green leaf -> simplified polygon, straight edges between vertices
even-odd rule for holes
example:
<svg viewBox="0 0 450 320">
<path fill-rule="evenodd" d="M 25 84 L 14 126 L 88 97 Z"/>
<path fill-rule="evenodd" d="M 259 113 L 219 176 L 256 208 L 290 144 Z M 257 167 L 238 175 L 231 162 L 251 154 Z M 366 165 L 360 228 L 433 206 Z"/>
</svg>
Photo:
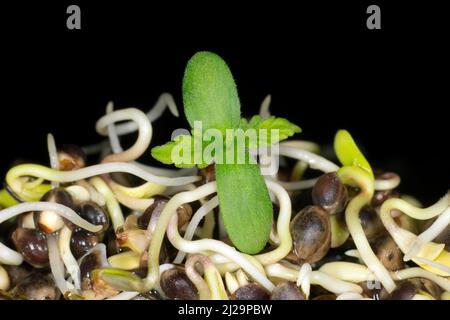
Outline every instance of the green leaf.
<svg viewBox="0 0 450 320">
<path fill-rule="evenodd" d="M 248 121 L 242 118 L 239 127 L 244 130 L 255 129 L 258 137 L 256 143 L 251 141 L 249 147 L 254 147 L 271 145 L 277 143 L 290 137 L 296 133 L 301 132 L 301 128 L 287 120 L 283 118 L 279 118 L 272 116 L 266 119 L 262 119 L 259 115 L 255 115 Z M 261 129 L 265 129 L 267 133 L 267 139 L 261 136 L 259 130 Z M 271 134 L 271 130 L 277 130 L 278 135 L 272 136 Z"/>
<path fill-rule="evenodd" d="M 258 165 L 250 164 L 216 164 L 216 179 L 218 192 L 220 211 L 224 224 L 226 230 L 233 244 L 241 251 L 248 254 L 255 254 L 261 251 L 265 246 L 269 238 L 273 216 L 272 205 L 265 182 L 260 173 L 260 169 Z"/>
<path fill-rule="evenodd" d="M 188 121 L 191 127 L 194 127 L 194 121 L 201 121 L 204 129 L 214 128 L 220 130 L 238 127 L 240 119 L 240 104 L 236 87 L 233 77 L 230 70 L 224 60 L 216 54 L 209 52 L 197 52 L 189 61 L 185 70 L 183 81 L 183 96 L 184 110 Z"/>
<path fill-rule="evenodd" d="M 335 136 L 334 145 L 335 152 L 340 162 L 345 166 L 356 166 L 361 168 L 368 172 L 373 179 L 374 177 L 372 169 L 370 165 L 358 147 L 354 140 L 350 134 L 347 130 L 339 130 Z"/>
</svg>

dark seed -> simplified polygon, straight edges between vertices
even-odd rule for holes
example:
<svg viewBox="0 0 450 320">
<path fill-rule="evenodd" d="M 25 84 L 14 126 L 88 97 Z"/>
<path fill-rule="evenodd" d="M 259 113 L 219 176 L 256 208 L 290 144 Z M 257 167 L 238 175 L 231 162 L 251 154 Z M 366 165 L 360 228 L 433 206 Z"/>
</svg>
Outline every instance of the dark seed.
<svg viewBox="0 0 450 320">
<path fill-rule="evenodd" d="M 61 147 L 58 151 L 59 168 L 63 171 L 67 171 L 76 170 L 84 167 L 86 162 L 86 156 L 83 150 L 78 146 L 70 144 L 66 144 Z"/>
<path fill-rule="evenodd" d="M 20 282 L 17 286 L 15 290 L 16 294 L 30 300 L 55 300 L 59 297 L 59 292 L 51 276 L 42 273 L 34 272 Z"/>
<path fill-rule="evenodd" d="M 365 234 L 368 240 L 372 241 L 379 237 L 385 233 L 385 229 L 383 224 L 376 211 L 373 207 L 369 206 L 364 206 L 361 210 L 359 216 L 360 222 L 363 228 Z"/>
<path fill-rule="evenodd" d="M 231 299 L 234 300 L 267 300 L 270 298 L 270 294 L 263 288 L 259 285 L 255 283 L 250 283 L 240 288 L 239 288 L 231 295 Z"/>
<path fill-rule="evenodd" d="M 24 260 L 33 266 L 37 268 L 41 268 L 47 266 L 49 261 L 48 254 L 47 240 L 45 235 L 39 231 L 35 229 L 29 229 L 17 228 L 12 235 L 12 239 L 15 246 L 19 253 L 23 255 Z"/>
<path fill-rule="evenodd" d="M 77 259 L 81 257 L 85 254 L 96 245 L 100 242 L 98 235 L 89 232 L 82 229 L 75 229 L 72 234 L 70 247 L 72 253 Z"/>
<path fill-rule="evenodd" d="M 109 217 L 107 213 L 98 205 L 95 202 L 89 201 L 81 204 L 77 210 L 77 211 L 81 217 L 92 224 L 97 225 L 101 225 L 102 228 L 97 234 L 103 233 L 108 229 L 109 225 Z"/>
<path fill-rule="evenodd" d="M 176 267 L 165 271 L 161 274 L 160 282 L 161 288 L 165 294 L 169 299 L 180 300 L 198 300 L 198 295 L 197 290 L 194 284 L 190 280 L 187 276 L 184 270 L 180 267 Z"/>
<path fill-rule="evenodd" d="M 404 265 L 403 260 L 403 254 L 402 252 L 393 239 L 389 236 L 385 236 L 377 241 L 376 246 L 375 244 L 376 250 L 376 254 L 378 258 L 389 271 L 395 271 L 403 268 Z"/>
<path fill-rule="evenodd" d="M 316 206 L 307 206 L 297 214 L 291 222 L 290 228 L 293 239 L 294 249 L 294 253 L 298 258 L 298 263 L 313 263 L 318 261 L 324 257 L 330 248 L 331 242 L 331 228 L 329 216 L 329 213 L 320 207 Z"/>
<path fill-rule="evenodd" d="M 312 193 L 312 199 L 314 204 L 321 207 L 327 211 L 331 214 L 335 214 L 342 211 L 345 207 L 348 197 L 346 188 L 336 173 L 333 172 L 322 175 L 317 181 L 313 188 Z"/>
<path fill-rule="evenodd" d="M 290 282 L 282 282 L 275 287 L 271 294 L 270 299 L 273 300 L 306 300 L 305 296 L 303 295 L 299 289 L 294 283 Z"/>
<path fill-rule="evenodd" d="M 405 281 L 401 283 L 397 286 L 397 287 L 392 293 L 390 299 L 391 300 L 410 300 L 413 298 L 417 291 L 417 287 L 410 281 Z"/>
<path fill-rule="evenodd" d="M 47 210 L 45 211 L 38 211 L 34 212 L 34 218 L 35 226 L 40 230 L 48 234 L 58 231 L 60 229 L 64 226 L 64 220 L 59 214 L 52 211 Z M 73 209 L 74 205 L 71 195 L 66 191 L 62 188 L 54 188 L 42 196 L 41 201 L 58 203 L 70 208 Z"/>
<path fill-rule="evenodd" d="M 161 195 L 157 195 L 153 204 L 147 208 L 143 214 L 139 217 L 138 222 L 139 227 L 146 230 L 150 222 L 152 224 L 151 229 L 152 232 L 156 226 L 156 223 L 165 206 L 169 200 L 169 198 Z M 178 218 L 178 224 L 179 228 L 185 225 L 190 219 L 192 215 L 192 207 L 188 204 L 184 204 L 177 208 Z"/>
</svg>

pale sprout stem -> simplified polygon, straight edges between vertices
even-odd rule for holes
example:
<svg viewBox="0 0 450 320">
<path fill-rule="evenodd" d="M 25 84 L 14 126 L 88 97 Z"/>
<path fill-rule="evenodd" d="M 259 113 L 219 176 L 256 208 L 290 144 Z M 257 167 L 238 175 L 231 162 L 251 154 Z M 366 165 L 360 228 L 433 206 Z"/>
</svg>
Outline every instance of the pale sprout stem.
<svg viewBox="0 0 450 320">
<path fill-rule="evenodd" d="M 238 269 L 240 270 L 237 270 L 235 275 L 240 287 L 241 287 L 245 286 L 249 284 L 247 276 L 246 276 L 244 271 L 242 269 Z"/>
<path fill-rule="evenodd" d="M 287 255 L 288 255 L 292 248 L 292 238 L 290 232 L 290 227 L 291 209 L 292 211 L 290 198 L 288 194 L 285 189 L 275 182 L 266 180 L 267 187 L 271 191 L 276 195 L 280 208 L 277 223 L 277 233 L 280 240 L 280 245 L 275 249 L 267 253 L 259 254 L 254 257 L 263 265 L 271 264 L 277 262 L 282 259 Z"/>
<path fill-rule="evenodd" d="M 442 213 L 439 216 L 433 223 L 430 227 L 418 236 L 418 240 L 421 241 L 426 242 L 434 240 L 437 237 L 447 228 L 450 223 L 450 207 L 449 207 Z"/>
<path fill-rule="evenodd" d="M 77 181 L 76 184 L 83 187 L 89 192 L 90 200 L 96 203 L 100 206 L 104 206 L 106 203 L 104 197 L 89 183 L 85 180 L 79 180 L 81 181 Z"/>
<path fill-rule="evenodd" d="M 70 247 L 72 233 L 71 229 L 65 226 L 60 230 L 59 241 L 59 248 L 60 254 L 66 268 L 72 279 L 74 283 L 75 289 L 79 290 L 81 288 L 80 279 L 80 269 L 78 264 L 76 260 L 71 252 Z"/>
<path fill-rule="evenodd" d="M 310 293 L 311 279 L 312 269 L 310 264 L 308 263 L 304 263 L 301 267 L 298 274 L 298 278 L 296 282 L 297 286 L 301 288 L 307 299 L 309 298 Z"/>
<path fill-rule="evenodd" d="M 238 282 L 235 276 L 231 273 L 230 272 L 226 272 L 225 275 L 225 280 L 226 286 L 230 294 L 232 294 L 240 287 Z"/>
<path fill-rule="evenodd" d="M 11 283 L 10 280 L 9 276 L 6 270 L 0 265 L 0 291 L 5 291 L 9 289 Z"/>
<path fill-rule="evenodd" d="M 261 118 L 265 119 L 269 118 L 271 114 L 269 109 L 271 101 L 271 96 L 269 93 L 264 99 L 261 104 L 260 107 L 259 114 L 261 117 Z"/>
<path fill-rule="evenodd" d="M 391 190 L 396 188 L 400 185 L 401 181 L 401 179 L 399 175 L 392 173 L 390 177 L 387 179 L 375 179 L 374 184 L 374 189 L 378 191 L 387 190 Z"/>
<path fill-rule="evenodd" d="M 309 277 L 311 285 L 318 285 L 335 294 L 339 294 L 347 292 L 351 292 L 362 293 L 362 289 L 360 286 L 350 282 L 342 280 L 338 278 L 320 271 L 312 271 Z M 266 266 L 266 272 L 269 277 L 273 277 L 283 279 L 292 282 L 297 282 L 299 275 L 299 270 L 297 269 L 287 267 L 279 263 L 277 263 Z"/>
<path fill-rule="evenodd" d="M 47 138 L 47 145 L 49 156 L 51 169 L 52 168 L 56 170 L 59 170 L 59 163 L 57 150 L 55 141 L 54 136 L 50 133 L 48 133 Z M 59 187 L 59 183 L 54 181 L 52 181 L 52 187 L 55 188 Z"/>
<path fill-rule="evenodd" d="M 181 205 L 201 199 L 217 191 L 215 182 L 210 182 L 199 187 L 192 191 L 181 192 L 173 196 L 168 202 L 161 213 L 156 226 L 155 231 L 153 234 L 148 251 L 148 273 L 145 282 L 145 287 L 151 290 L 159 280 L 159 271 L 158 267 L 159 263 L 159 257 L 162 243 L 169 223 L 173 215 L 176 215 L 177 209 Z"/>
<path fill-rule="evenodd" d="M 342 167 L 338 172 L 339 176 L 344 183 L 352 185 L 357 185 L 361 190 L 357 196 L 350 201 L 345 211 L 345 216 L 346 224 L 361 257 L 364 262 L 376 275 L 388 292 L 392 292 L 396 286 L 389 273 L 373 251 L 366 237 L 359 218 L 360 211 L 372 198 L 374 192 L 373 187 L 373 183 L 371 178 L 366 171 L 358 167 Z"/>
<path fill-rule="evenodd" d="M 109 215 L 113 224 L 114 233 L 120 227 L 124 225 L 124 218 L 119 204 L 114 194 L 108 186 L 102 179 L 98 177 L 93 177 L 90 181 L 95 188 L 96 188 L 98 192 L 102 194 L 105 199 Z"/>
<path fill-rule="evenodd" d="M 328 160 L 323 157 L 308 151 L 289 146 L 284 142 L 279 143 L 279 154 L 283 156 L 287 156 L 295 159 L 304 161 L 313 169 L 319 170 L 325 172 L 325 173 L 338 171 L 339 167 L 337 165 Z"/>
<path fill-rule="evenodd" d="M 19 265 L 23 262 L 23 258 L 21 254 L 16 251 L 11 249 L 0 242 L 0 264 L 11 265 L 15 265 L 15 266 Z"/>
<path fill-rule="evenodd" d="M 196 285 L 199 292 L 201 300 L 209 299 L 216 300 L 227 300 L 228 298 L 222 279 L 218 271 L 213 263 L 206 256 L 199 254 L 195 254 L 188 257 L 185 266 L 186 273 L 191 280 Z M 199 264 L 202 266 L 205 280 L 197 271 L 195 266 Z"/>
<path fill-rule="evenodd" d="M 188 184 L 199 180 L 201 178 L 197 176 L 170 178 L 153 175 L 131 163 L 117 162 L 113 163 L 107 163 L 99 164 L 72 171 L 58 171 L 44 166 L 32 164 L 25 164 L 16 166 L 9 170 L 6 177 L 7 184 L 10 186 L 13 191 L 19 195 L 24 192 L 30 193 L 30 196 L 37 196 L 31 190 L 27 190 L 24 188 L 24 184 L 20 177 L 27 176 L 31 176 L 51 181 L 62 182 L 71 182 L 80 180 L 91 177 L 114 172 L 122 172 L 131 174 L 141 178 L 146 181 L 161 185 L 172 186 Z"/>
<path fill-rule="evenodd" d="M 167 232 L 168 237 L 172 244 L 179 250 L 189 253 L 195 253 L 207 250 L 217 252 L 231 260 L 237 264 L 243 269 L 257 282 L 271 292 L 274 287 L 273 283 L 268 280 L 263 273 L 262 273 L 242 254 L 232 247 L 227 245 L 223 242 L 211 239 L 205 239 L 193 241 L 186 241 L 179 235 L 177 223 L 177 216 L 174 215 L 169 225 Z"/>
<path fill-rule="evenodd" d="M 385 227 L 399 247 L 405 255 L 404 260 L 407 261 L 413 258 L 422 248 L 425 243 L 418 239 L 416 235 L 399 227 L 396 223 L 391 214 L 392 210 L 398 210 L 415 219 L 422 220 L 430 219 L 442 213 L 448 208 L 450 199 L 449 195 L 447 194 L 433 205 L 426 208 L 417 208 L 405 200 L 393 198 L 386 200 L 380 208 L 380 217 Z M 431 231 L 427 234 L 424 235 L 428 237 L 441 228 L 440 222 L 448 219 L 446 214 Z M 432 243 L 428 241 L 427 245 L 432 245 Z"/>
<path fill-rule="evenodd" d="M 57 240 L 55 239 L 55 235 L 47 235 L 47 243 L 49 255 L 49 262 L 52 274 L 56 285 L 62 294 L 68 291 L 68 284 L 65 279 L 64 274 L 65 273 L 64 269 L 64 265 L 60 257 L 57 244 Z"/>
<path fill-rule="evenodd" d="M 134 298 L 139 295 L 139 292 L 129 291 L 124 291 L 114 296 L 112 296 L 104 300 L 130 300 Z"/>
<path fill-rule="evenodd" d="M 217 195 L 200 207 L 192 217 L 187 227 L 184 236 L 184 240 L 188 241 L 192 240 L 196 229 L 203 218 L 213 210 L 219 204 Z M 182 262 L 186 254 L 185 252 L 179 251 L 174 261 L 175 264 L 178 264 Z"/>
<path fill-rule="evenodd" d="M 125 151 L 118 153 L 109 155 L 104 158 L 102 162 L 116 162 L 120 161 L 123 162 L 132 161 L 140 157 L 147 149 L 150 144 L 152 133 L 152 127 L 150 122 L 143 112 L 138 109 L 133 108 L 129 108 L 112 112 L 100 118 L 96 124 L 96 129 L 99 134 L 103 135 L 107 135 L 108 131 L 108 125 L 112 124 L 119 121 L 132 120 L 138 124 L 139 130 L 138 137 L 134 145 Z M 108 108 L 112 109 L 112 103 L 108 103 Z"/>
</svg>

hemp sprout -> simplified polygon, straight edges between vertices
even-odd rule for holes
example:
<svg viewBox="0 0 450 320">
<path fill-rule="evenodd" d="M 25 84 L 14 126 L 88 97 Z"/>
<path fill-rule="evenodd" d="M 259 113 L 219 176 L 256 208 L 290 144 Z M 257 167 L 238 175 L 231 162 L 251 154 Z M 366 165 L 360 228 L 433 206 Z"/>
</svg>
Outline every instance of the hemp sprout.
<svg viewBox="0 0 450 320">
<path fill-rule="evenodd" d="M 282 118 L 269 117 L 263 120 L 260 116 L 253 116 L 250 121 L 240 118 L 240 103 L 234 80 L 226 63 L 218 56 L 210 52 L 199 52 L 192 57 L 187 65 L 183 80 L 183 96 L 184 108 L 187 119 L 193 130 L 193 137 L 185 135 L 176 137 L 175 141 L 152 149 L 152 156 L 164 163 L 177 165 L 181 167 L 197 165 L 201 168 L 215 162 L 215 176 L 217 184 L 220 212 L 227 232 L 232 242 L 239 250 L 251 254 L 257 253 L 264 247 L 268 240 L 272 221 L 272 206 L 267 188 L 258 166 L 248 153 L 248 148 L 273 144 L 287 138 L 300 131 L 299 127 Z M 238 138 L 234 130 L 238 131 L 246 137 L 249 130 L 257 131 L 255 136 L 250 140 L 239 160 L 239 150 L 234 144 Z M 214 147 L 214 153 L 212 159 L 204 159 L 200 153 L 202 145 L 214 138 L 213 142 L 204 148 Z M 182 150 L 183 157 L 188 160 L 180 164 L 174 160 L 174 153 L 180 145 L 188 146 Z M 198 123 L 203 129 L 211 129 L 215 131 L 211 136 L 205 135 L 195 127 Z M 232 154 L 235 149 L 238 155 Z M 226 159 L 223 159 L 225 149 Z"/>
<path fill-rule="evenodd" d="M 191 131 L 184 130 L 169 142 L 151 149 L 154 159 L 177 168 L 156 167 L 143 163 L 140 158 L 151 146 L 155 122 L 167 108 L 174 117 L 180 115 L 172 95 L 164 92 L 147 114 L 136 108 L 115 109 L 112 102 L 107 103 L 105 114 L 97 121 L 96 131 L 107 140 L 83 148 L 73 145 L 57 146 L 54 136 L 48 133 L 47 144 L 50 167 L 29 163 L 14 165 L 6 174 L 4 188 L 0 192 L 0 299 L 135 300 L 183 299 L 251 300 L 256 299 L 289 300 L 366 300 L 371 299 L 450 300 L 450 193 L 424 209 L 417 199 L 398 190 L 401 180 L 398 174 L 373 169 L 347 130 L 339 130 L 334 138 L 334 149 L 341 167 L 323 156 L 319 145 L 312 141 L 286 140 L 301 129 L 286 119 L 273 117 L 269 109 L 272 97 L 268 94 L 261 104 L 259 114 L 247 119 L 241 118 L 241 108 L 234 79 L 226 63 L 213 52 L 198 52 L 188 62 L 183 81 L 183 106 Z M 122 147 L 121 136 L 137 132 L 136 140 L 127 150 Z"/>
</svg>

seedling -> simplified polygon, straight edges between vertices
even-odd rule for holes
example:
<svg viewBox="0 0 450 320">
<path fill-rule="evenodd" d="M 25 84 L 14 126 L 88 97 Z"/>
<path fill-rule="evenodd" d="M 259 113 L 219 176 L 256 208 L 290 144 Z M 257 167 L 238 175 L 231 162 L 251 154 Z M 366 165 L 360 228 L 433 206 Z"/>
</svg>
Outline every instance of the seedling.
<svg viewBox="0 0 450 320">
<path fill-rule="evenodd" d="M 190 167 L 197 166 L 201 169 L 214 162 L 215 167 L 220 213 L 230 240 L 242 252 L 252 254 L 260 252 L 268 241 L 273 218 L 272 205 L 267 188 L 259 167 L 250 154 L 250 149 L 272 145 L 301 131 L 299 127 L 284 119 L 271 116 L 265 119 L 255 115 L 248 121 L 240 117 L 240 103 L 234 79 L 226 63 L 216 54 L 209 52 L 199 52 L 192 57 L 186 67 L 183 82 L 183 99 L 185 115 L 192 129 L 192 135 L 180 135 L 172 141 L 152 149 L 152 154 L 154 158 L 166 164 L 173 164 L 178 167 Z M 243 157 L 239 157 L 242 152 L 237 139 L 243 134 L 245 140 Z M 204 134 L 198 129 L 200 124 L 201 129 L 213 132 L 214 140 L 212 144 L 206 145 L 212 134 Z M 202 150 L 212 150 L 212 157 L 203 157 Z"/>
</svg>

